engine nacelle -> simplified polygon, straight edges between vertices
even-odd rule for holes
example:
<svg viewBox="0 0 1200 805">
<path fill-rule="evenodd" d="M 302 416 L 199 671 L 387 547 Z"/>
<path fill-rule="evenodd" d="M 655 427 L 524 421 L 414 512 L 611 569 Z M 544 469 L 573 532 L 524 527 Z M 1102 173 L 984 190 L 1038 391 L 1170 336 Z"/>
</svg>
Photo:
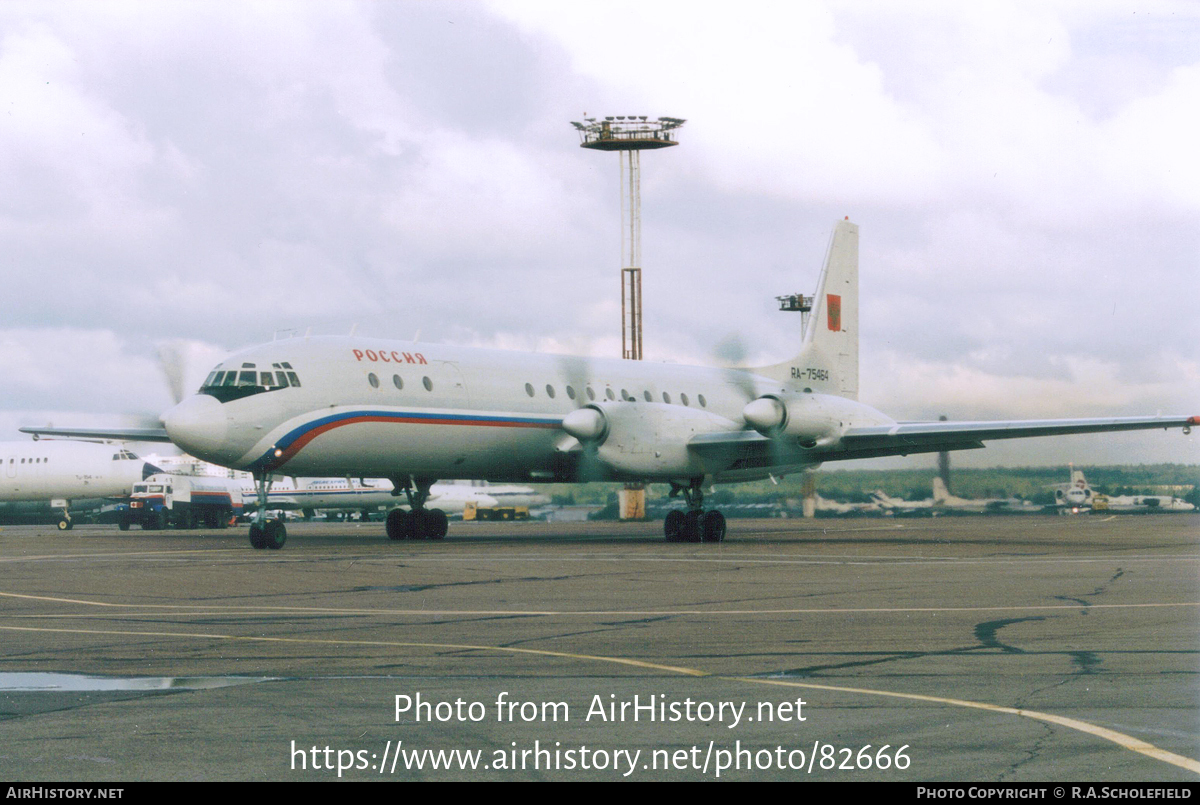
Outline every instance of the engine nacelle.
<svg viewBox="0 0 1200 805">
<path fill-rule="evenodd" d="M 743 410 L 743 416 L 749 425 L 765 435 L 772 437 L 793 437 L 806 447 L 836 440 L 845 430 L 853 425 L 891 424 L 892 420 L 863 404 L 839 396 L 816 393 L 803 394 L 780 394 L 766 395 L 748 403 Z"/>
<path fill-rule="evenodd" d="M 703 461 L 686 446 L 691 439 L 698 434 L 741 430 L 737 423 L 710 412 L 675 405 L 635 402 L 605 402 L 586 406 L 568 414 L 563 421 L 563 429 L 584 444 L 585 449 L 595 449 L 597 459 L 618 474 L 636 479 L 673 479 L 697 477 L 706 473 Z"/>
</svg>

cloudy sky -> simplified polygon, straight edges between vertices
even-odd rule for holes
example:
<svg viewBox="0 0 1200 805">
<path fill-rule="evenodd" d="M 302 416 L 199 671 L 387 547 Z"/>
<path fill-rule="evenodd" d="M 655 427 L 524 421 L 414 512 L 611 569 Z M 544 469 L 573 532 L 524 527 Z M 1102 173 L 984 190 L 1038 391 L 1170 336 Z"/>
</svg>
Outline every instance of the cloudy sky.
<svg viewBox="0 0 1200 805">
<path fill-rule="evenodd" d="M 1200 412 L 1200 226 L 1200 5 L 1180 2 L 974 3 L 526 3 L 522 2 L 10 3 L 0 5 L 0 437 L 16 439 L 21 424 L 95 424 L 125 412 L 159 412 L 171 402 L 155 357 L 159 344 L 183 341 L 193 385 L 225 352 L 294 329 L 490 346 L 615 356 L 619 351 L 619 188 L 616 156 L 581 150 L 569 120 L 616 114 L 686 117 L 679 147 L 643 158 L 643 247 L 647 359 L 708 364 L 720 341 L 735 335 L 764 364 L 793 354 L 799 321 L 776 310 L 775 295 L 813 290 L 832 224 L 847 214 L 861 226 L 862 399 L 898 418 L 1011 418 Z M 1200 438 L 1160 432 L 1001 444 L 961 456 L 964 464 L 1200 462 Z"/>
</svg>

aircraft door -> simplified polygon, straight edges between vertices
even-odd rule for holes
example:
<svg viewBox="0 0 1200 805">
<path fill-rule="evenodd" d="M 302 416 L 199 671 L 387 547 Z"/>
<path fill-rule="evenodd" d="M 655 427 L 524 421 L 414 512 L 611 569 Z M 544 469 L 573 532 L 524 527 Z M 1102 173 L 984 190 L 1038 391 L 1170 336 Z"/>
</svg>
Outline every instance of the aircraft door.
<svg viewBox="0 0 1200 805">
<path fill-rule="evenodd" d="M 446 361 L 441 361 L 439 366 L 442 377 L 442 382 L 446 387 L 442 395 L 449 406 L 469 406 L 469 396 L 463 375 L 457 363 Z"/>
</svg>

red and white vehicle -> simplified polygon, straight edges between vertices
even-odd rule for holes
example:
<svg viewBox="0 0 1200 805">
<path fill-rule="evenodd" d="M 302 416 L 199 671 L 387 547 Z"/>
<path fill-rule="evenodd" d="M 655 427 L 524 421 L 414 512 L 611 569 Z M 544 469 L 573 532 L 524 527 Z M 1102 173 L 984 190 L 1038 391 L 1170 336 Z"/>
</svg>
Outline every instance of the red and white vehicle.
<svg viewBox="0 0 1200 805">
<path fill-rule="evenodd" d="M 242 492 L 239 482 L 232 479 L 218 477 L 173 475 L 164 473 L 153 475 L 134 485 L 128 509 L 123 512 L 119 524 L 120 530 L 127 530 L 131 524 L 139 524 L 143 529 L 176 528 L 224 528 L 242 512 Z"/>
</svg>

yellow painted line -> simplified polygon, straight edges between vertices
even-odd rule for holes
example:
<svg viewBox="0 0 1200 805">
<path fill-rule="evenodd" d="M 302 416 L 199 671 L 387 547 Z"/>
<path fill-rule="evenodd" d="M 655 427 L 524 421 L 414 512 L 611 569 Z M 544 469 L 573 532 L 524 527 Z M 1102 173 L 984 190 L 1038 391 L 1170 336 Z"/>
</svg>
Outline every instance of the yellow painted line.
<svg viewBox="0 0 1200 805">
<path fill-rule="evenodd" d="M 16 556 L 0 557 L 0 563 L 10 563 L 65 559 L 69 560 L 78 559 L 155 557 L 200 554 L 204 555 L 223 554 L 241 554 L 246 552 L 241 549 L 192 549 L 188 550 L 121 552 L 103 552 L 68 554 L 41 554 L 29 556 Z M 253 554 L 259 556 L 262 554 Z"/>
<path fill-rule="evenodd" d="M 1185 769 L 1200 775 L 1200 761 L 1172 753 L 1128 735 L 1076 719 L 1042 712 L 966 700 L 861 688 L 847 687 L 748 677 L 716 677 L 747 683 L 811 689 L 889 697 L 976 709 L 1024 717 L 1059 725 L 1104 739 L 1127 749 Z"/>
<path fill-rule="evenodd" d="M 311 645 L 332 645 L 400 648 L 425 648 L 451 650 L 469 650 L 532 655 L 610 663 L 699 677 L 710 676 L 707 672 L 686 668 L 652 663 L 640 660 L 534 649 L 484 645 L 360 640 L 345 639 L 337 640 L 326 639 L 231 635 L 212 633 L 196 633 L 73 629 L 8 626 L 0 626 L 0 630 L 95 635 L 121 635 L 126 636 L 184 638 Z"/>
<path fill-rule="evenodd" d="M 721 616 L 859 614 L 968 613 L 993 612 L 1103 610 L 1200 608 L 1200 602 L 1162 602 L 1082 605 L 1078 604 L 1016 605 L 957 607 L 823 608 L 735 609 L 612 610 L 539 610 L 397 609 L 282 606 L 251 605 L 247 606 L 233 606 L 198 604 L 116 603 L 83 599 L 0 592 L 0 597 L 6 598 L 88 606 L 107 609 L 128 609 L 144 615 L 146 611 L 159 611 L 180 614 L 326 614 L 393 616 L 429 616 L 442 617 L 465 616 L 615 617 L 628 616 L 646 617 L 665 616 Z M 71 617 L 68 612 L 52 617 Z"/>
<path fill-rule="evenodd" d="M 0 626 L 0 630 L 10 631 L 181 638 L 306 645 L 325 645 L 464 650 L 517 654 L 599 662 L 673 673 L 700 678 L 708 677 L 751 684 L 804 688 L 895 698 L 976 709 L 1029 718 L 1059 725 L 1107 740 L 1123 748 L 1184 769 L 1200 774 L 1200 762 L 1167 751 L 1133 737 L 1079 720 L 1040 712 L 965 700 L 871 689 L 835 686 L 747 677 L 715 676 L 705 671 L 626 658 L 499 646 L 413 642 L 320 639 L 230 635 L 211 633 L 149 632 L 137 631 L 64 629 L 34 627 Z"/>
</svg>

